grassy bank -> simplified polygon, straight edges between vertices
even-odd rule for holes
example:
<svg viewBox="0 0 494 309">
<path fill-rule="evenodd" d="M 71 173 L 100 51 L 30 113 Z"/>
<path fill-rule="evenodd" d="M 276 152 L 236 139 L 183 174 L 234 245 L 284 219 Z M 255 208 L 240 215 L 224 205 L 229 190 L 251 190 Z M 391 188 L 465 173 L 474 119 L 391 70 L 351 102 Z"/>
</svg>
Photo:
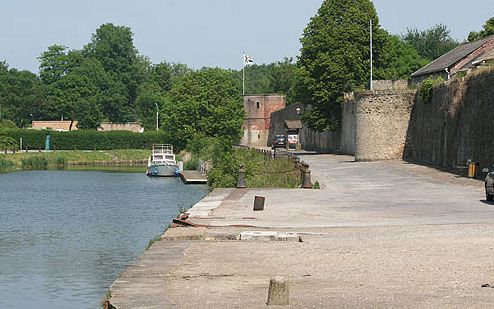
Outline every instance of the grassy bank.
<svg viewBox="0 0 494 309">
<path fill-rule="evenodd" d="M 0 160 L 4 161 L 3 167 L 11 164 L 4 162 L 12 162 L 16 168 L 39 169 L 43 169 L 47 167 L 62 167 L 70 164 L 74 164 L 109 163 L 113 163 L 146 160 L 151 152 L 150 150 L 138 149 L 122 149 L 120 150 L 81 151 L 73 150 L 61 151 L 41 153 L 33 152 L 28 153 L 24 152 L 18 152 L 14 154 L 10 153 L 6 154 L 0 154 Z"/>
<path fill-rule="evenodd" d="M 256 188 L 295 188 L 301 185 L 300 171 L 296 169 L 292 160 L 288 158 L 283 158 L 273 159 L 265 156 L 265 155 L 254 150 L 244 149 L 236 149 L 235 151 L 236 157 L 239 163 L 245 165 L 247 187 Z"/>
</svg>

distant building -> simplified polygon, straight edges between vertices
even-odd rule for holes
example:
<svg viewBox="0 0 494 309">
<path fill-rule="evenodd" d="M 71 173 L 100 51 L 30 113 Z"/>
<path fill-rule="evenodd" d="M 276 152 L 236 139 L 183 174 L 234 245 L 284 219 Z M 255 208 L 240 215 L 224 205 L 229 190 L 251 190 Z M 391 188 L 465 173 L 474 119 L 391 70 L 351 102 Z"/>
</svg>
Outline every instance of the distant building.
<svg viewBox="0 0 494 309">
<path fill-rule="evenodd" d="M 268 138 L 271 114 L 274 112 L 285 108 L 285 96 L 281 95 L 259 95 L 257 96 L 244 96 L 243 105 L 244 103 L 245 118 L 242 127 L 244 133 L 240 143 L 241 145 L 252 146 L 268 146 Z"/>
<path fill-rule="evenodd" d="M 65 131 L 73 131 L 78 130 L 77 126 L 78 122 L 76 121 L 72 121 L 68 120 L 70 121 L 32 121 L 32 129 L 40 130 L 44 130 Z"/>
<path fill-rule="evenodd" d="M 447 80 L 459 72 L 465 71 L 493 58 L 494 42 L 494 34 L 485 38 L 472 42 L 462 44 L 454 49 L 438 58 L 412 74 L 412 83 L 417 84 L 430 77 L 441 77 Z"/>
<path fill-rule="evenodd" d="M 102 122 L 99 127 L 97 131 L 129 131 L 137 133 L 142 133 L 144 132 L 144 128 L 137 122 L 122 123 L 118 123 Z"/>
</svg>

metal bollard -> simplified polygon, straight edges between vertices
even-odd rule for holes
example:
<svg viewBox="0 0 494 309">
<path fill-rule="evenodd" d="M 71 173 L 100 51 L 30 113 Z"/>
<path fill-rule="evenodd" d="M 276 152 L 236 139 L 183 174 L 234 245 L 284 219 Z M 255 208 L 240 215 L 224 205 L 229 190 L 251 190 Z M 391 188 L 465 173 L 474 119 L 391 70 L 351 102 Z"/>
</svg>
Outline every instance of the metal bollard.
<svg viewBox="0 0 494 309">
<path fill-rule="evenodd" d="M 253 211 L 263 211 L 265 202 L 265 197 L 261 196 L 255 196 L 254 203 Z"/>
<path fill-rule="evenodd" d="M 245 173 L 244 165 L 240 165 L 239 173 L 238 176 L 237 189 L 242 189 L 246 188 Z"/>
</svg>

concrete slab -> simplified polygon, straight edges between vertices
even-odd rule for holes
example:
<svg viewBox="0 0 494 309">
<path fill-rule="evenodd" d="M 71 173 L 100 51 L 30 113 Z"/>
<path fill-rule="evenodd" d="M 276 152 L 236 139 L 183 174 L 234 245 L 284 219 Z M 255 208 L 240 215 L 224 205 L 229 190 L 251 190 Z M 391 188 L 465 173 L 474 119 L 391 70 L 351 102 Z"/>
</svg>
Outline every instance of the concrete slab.
<svg viewBox="0 0 494 309">
<path fill-rule="evenodd" d="M 297 242 L 301 240 L 298 234 L 293 232 L 287 232 L 265 231 L 245 231 L 240 233 L 239 240 L 246 241 L 292 241 Z"/>
<path fill-rule="evenodd" d="M 174 302 L 168 298 L 165 292 L 165 280 L 167 275 L 175 265 L 179 264 L 183 257 L 185 249 L 190 245 L 190 241 L 180 241 L 162 240 L 154 243 L 152 247 L 142 255 L 138 261 L 132 266 L 126 269 L 113 284 L 109 288 L 111 296 L 109 300 L 110 308 L 120 309 L 131 308 L 159 308 L 163 309 L 172 308 L 177 308 Z"/>
</svg>

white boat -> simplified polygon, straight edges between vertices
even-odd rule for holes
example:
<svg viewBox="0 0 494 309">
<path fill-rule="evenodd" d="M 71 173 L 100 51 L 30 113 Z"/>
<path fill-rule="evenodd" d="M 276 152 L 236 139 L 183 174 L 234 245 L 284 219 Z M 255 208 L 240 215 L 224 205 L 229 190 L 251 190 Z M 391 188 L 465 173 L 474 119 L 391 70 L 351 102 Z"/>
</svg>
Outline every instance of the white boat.
<svg viewBox="0 0 494 309">
<path fill-rule="evenodd" d="M 175 159 L 175 155 L 173 152 L 173 146 L 168 144 L 157 144 L 152 146 L 152 153 L 148 160 L 147 176 L 166 177 L 177 176 L 179 172 L 179 168 Z"/>
</svg>

